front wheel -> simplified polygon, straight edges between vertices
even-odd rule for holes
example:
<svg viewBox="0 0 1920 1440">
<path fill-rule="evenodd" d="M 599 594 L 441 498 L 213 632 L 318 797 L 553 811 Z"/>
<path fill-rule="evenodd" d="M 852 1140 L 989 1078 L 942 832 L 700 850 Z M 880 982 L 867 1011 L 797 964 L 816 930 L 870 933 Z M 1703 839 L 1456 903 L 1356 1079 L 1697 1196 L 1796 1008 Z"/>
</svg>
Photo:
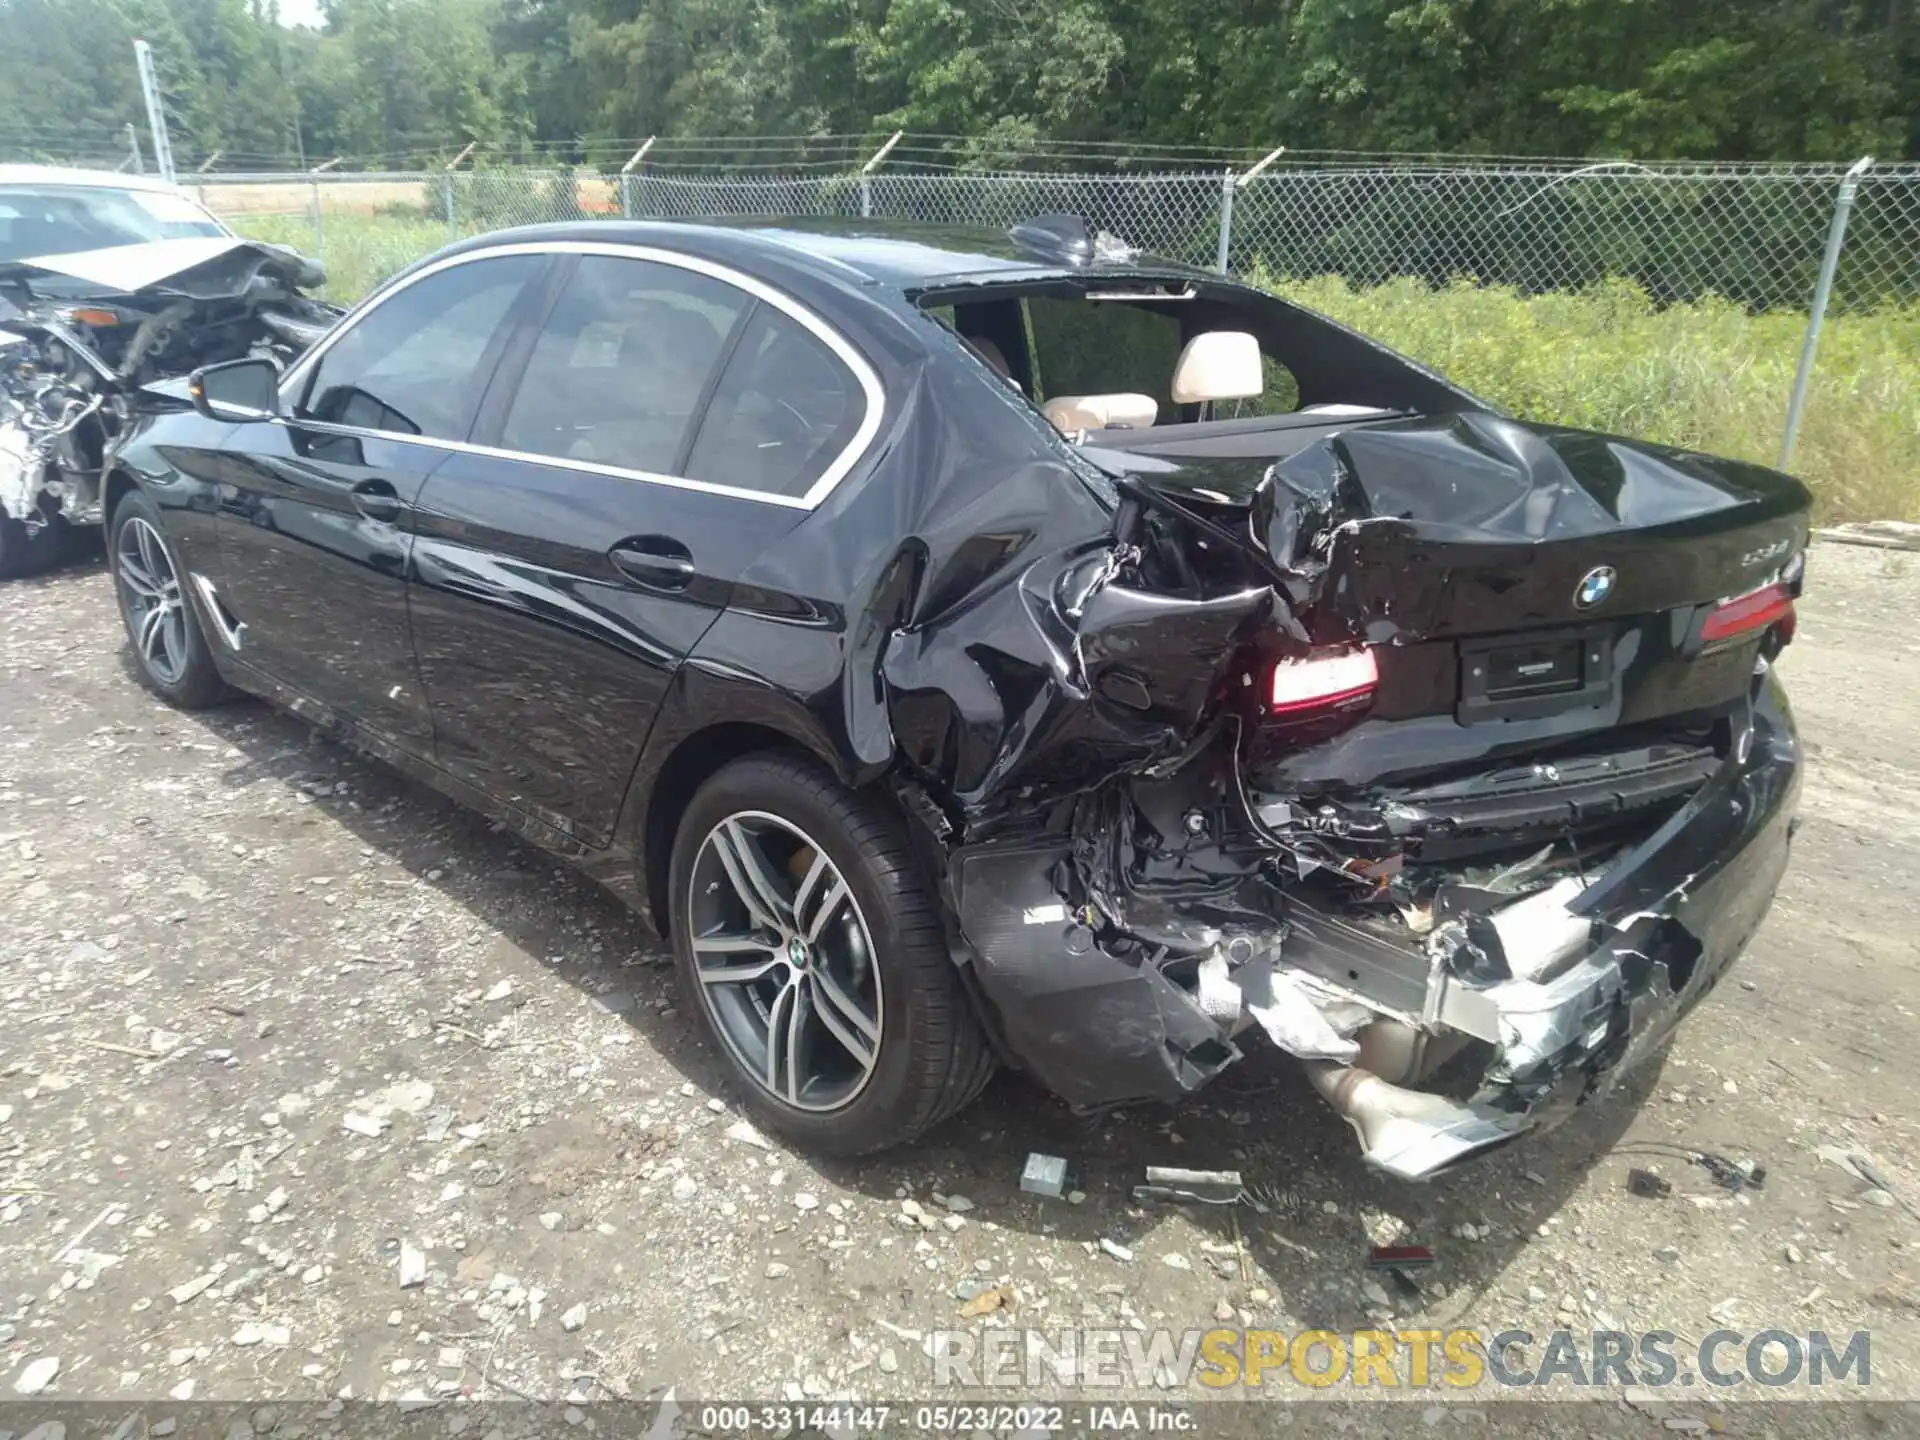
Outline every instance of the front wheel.
<svg viewBox="0 0 1920 1440">
<path fill-rule="evenodd" d="M 205 708 L 230 698 L 233 693 L 220 677 L 197 612 L 185 589 L 187 578 L 163 532 L 159 511 L 146 496 L 136 491 L 127 495 L 112 513 L 108 551 L 120 610 L 132 648 L 134 667 L 142 685 L 171 704 L 184 709 Z"/>
<path fill-rule="evenodd" d="M 937 905 L 892 817 L 803 757 L 767 754 L 735 761 L 710 778 L 688 806 L 676 837 L 671 872 L 672 933 L 679 974 L 730 1067 L 745 1084 L 749 1106 L 764 1123 L 809 1150 L 845 1156 L 874 1152 L 912 1139 L 972 1101 L 993 1071 L 994 1060 L 953 967 Z"/>
</svg>

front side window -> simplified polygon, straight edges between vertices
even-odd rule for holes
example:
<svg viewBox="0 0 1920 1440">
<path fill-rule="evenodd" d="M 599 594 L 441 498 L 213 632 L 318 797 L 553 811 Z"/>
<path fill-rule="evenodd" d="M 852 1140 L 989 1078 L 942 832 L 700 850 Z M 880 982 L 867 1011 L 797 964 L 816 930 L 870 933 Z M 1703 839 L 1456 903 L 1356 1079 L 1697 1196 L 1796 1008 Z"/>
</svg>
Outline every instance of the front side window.
<svg viewBox="0 0 1920 1440">
<path fill-rule="evenodd" d="M 797 320 L 772 306 L 758 306 L 721 377 L 685 469 L 687 477 L 785 497 L 802 497 L 853 439 L 865 414 L 866 399 L 853 373 L 831 349 Z"/>
<path fill-rule="evenodd" d="M 458 264 L 408 285 L 355 322 L 322 355 L 299 411 L 303 418 L 396 434 L 462 441 L 490 374 L 496 350 L 515 300 L 546 263 L 543 256 L 519 254 Z"/>
<path fill-rule="evenodd" d="M 599 255 L 582 256 L 542 329 L 503 424 L 499 444 L 507 449 L 662 475 L 675 475 L 711 375 L 754 300 L 739 289 L 697 272 L 656 262 Z"/>
</svg>

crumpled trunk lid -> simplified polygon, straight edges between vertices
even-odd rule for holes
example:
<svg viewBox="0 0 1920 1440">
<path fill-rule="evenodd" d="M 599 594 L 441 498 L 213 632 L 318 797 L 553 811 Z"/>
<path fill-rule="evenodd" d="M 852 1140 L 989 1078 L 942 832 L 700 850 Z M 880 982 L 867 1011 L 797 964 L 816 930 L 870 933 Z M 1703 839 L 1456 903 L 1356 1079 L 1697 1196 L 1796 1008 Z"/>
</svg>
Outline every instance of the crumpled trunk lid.
<svg viewBox="0 0 1920 1440">
<path fill-rule="evenodd" d="M 1292 599 L 1313 644 L 1388 643 L 1491 635 L 1623 615 L 1651 615 L 1743 594 L 1768 580 L 1805 545 L 1807 494 L 1797 482 L 1762 467 L 1583 431 L 1528 425 L 1484 413 L 1462 413 L 1346 429 L 1273 465 L 1250 498 L 1251 537 L 1291 578 Z"/>
</svg>

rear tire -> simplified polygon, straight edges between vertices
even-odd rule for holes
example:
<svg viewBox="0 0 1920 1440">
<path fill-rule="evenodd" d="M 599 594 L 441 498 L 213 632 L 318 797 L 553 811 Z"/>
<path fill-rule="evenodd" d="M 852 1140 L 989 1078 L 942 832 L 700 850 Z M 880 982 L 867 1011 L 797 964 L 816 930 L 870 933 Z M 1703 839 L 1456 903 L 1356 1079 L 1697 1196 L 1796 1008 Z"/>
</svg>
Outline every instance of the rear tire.
<svg viewBox="0 0 1920 1440">
<path fill-rule="evenodd" d="M 166 537 L 159 509 L 140 491 L 131 491 L 119 502 L 110 518 L 107 553 L 117 600 L 132 650 L 132 661 L 139 683 L 172 706 L 189 710 L 207 708 L 228 701 L 235 694 L 218 673 L 195 603 L 188 592 L 187 574 Z"/>
<path fill-rule="evenodd" d="M 683 814 L 673 850 L 669 898 L 673 947 L 682 986 L 762 1124 L 808 1150 L 845 1158 L 909 1142 L 971 1102 L 992 1075 L 996 1063 L 951 960 L 937 903 L 893 817 L 869 799 L 847 790 L 819 763 L 799 755 L 767 753 L 736 760 L 705 782 Z M 762 838 L 751 841 L 779 895 L 762 912 L 788 905 L 774 927 L 756 925 L 727 877 L 740 873 L 742 827 Z M 798 1052 L 825 1074 L 799 1084 L 783 1061 Z M 716 969 L 769 969 L 762 980 L 711 982 Z M 796 1007 L 812 1037 L 786 1029 Z M 807 886 L 822 855 L 826 878 Z M 830 918 L 840 880 L 848 896 Z M 777 1032 L 794 1037 L 783 1052 L 773 1038 Z M 877 1030 L 877 1043 L 868 1046 L 868 1022 Z M 695 925 L 704 945 L 696 957 Z"/>
</svg>

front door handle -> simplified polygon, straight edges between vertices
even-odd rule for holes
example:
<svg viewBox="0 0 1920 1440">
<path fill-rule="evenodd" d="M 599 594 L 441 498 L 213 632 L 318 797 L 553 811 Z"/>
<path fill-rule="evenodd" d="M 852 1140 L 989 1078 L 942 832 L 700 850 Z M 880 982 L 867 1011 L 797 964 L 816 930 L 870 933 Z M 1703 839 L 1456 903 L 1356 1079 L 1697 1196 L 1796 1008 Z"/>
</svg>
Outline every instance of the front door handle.
<svg viewBox="0 0 1920 1440">
<path fill-rule="evenodd" d="M 695 566 L 691 552 L 683 543 L 666 536 L 648 535 L 633 537 L 620 541 L 609 550 L 609 559 L 620 572 L 635 584 L 655 590 L 685 590 L 694 578 Z"/>
<path fill-rule="evenodd" d="M 405 509 L 392 484 L 383 480 L 368 480 L 354 486 L 350 492 L 351 503 L 359 513 L 370 520 L 391 523 L 400 518 Z"/>
</svg>

